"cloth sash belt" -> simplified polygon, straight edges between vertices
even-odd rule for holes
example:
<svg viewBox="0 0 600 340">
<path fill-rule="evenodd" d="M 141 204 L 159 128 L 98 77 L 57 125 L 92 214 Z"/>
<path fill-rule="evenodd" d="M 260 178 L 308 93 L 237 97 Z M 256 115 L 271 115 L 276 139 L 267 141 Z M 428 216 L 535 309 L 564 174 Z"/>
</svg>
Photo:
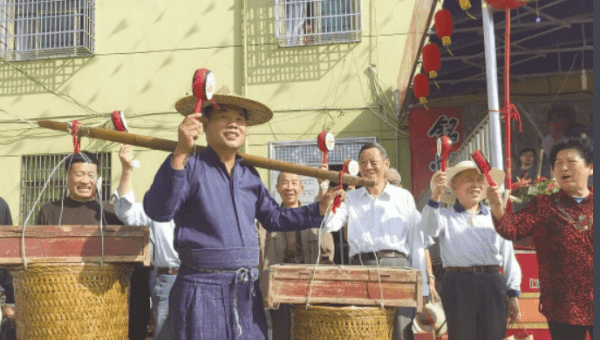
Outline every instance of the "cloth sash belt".
<svg viewBox="0 0 600 340">
<path fill-rule="evenodd" d="M 229 249 L 194 249 L 178 250 L 181 263 L 184 266 L 199 272 L 212 273 L 234 273 L 235 277 L 232 303 L 238 336 L 242 336 L 242 328 L 239 321 L 239 314 L 237 306 L 237 294 L 238 284 L 250 283 L 249 286 L 250 295 L 255 297 L 254 283 L 259 277 L 257 268 L 259 255 L 259 248 L 231 248 Z"/>
<path fill-rule="evenodd" d="M 258 266 L 260 253 L 259 248 L 206 248 L 204 249 L 177 249 L 181 262 L 186 264 L 190 268 L 194 269 L 194 267 L 206 269 L 233 270 L 234 271 L 242 267 L 253 268 Z"/>
</svg>

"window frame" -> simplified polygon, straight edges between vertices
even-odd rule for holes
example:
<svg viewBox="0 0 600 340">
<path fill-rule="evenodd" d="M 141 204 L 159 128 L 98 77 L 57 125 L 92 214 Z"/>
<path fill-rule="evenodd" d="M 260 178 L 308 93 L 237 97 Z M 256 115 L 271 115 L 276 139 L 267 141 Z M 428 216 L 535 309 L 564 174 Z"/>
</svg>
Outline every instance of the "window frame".
<svg viewBox="0 0 600 340">
<path fill-rule="evenodd" d="M 301 46 L 359 42 L 362 34 L 362 0 L 275 0 L 275 35 L 280 47 L 294 47 Z"/>
<path fill-rule="evenodd" d="M 53 58 L 87 56 L 93 55 L 95 42 L 95 0 L 52 0 L 48 1 L 32 0 L 5 0 L 0 2 L 0 55 L 7 61 L 39 60 Z"/>
</svg>

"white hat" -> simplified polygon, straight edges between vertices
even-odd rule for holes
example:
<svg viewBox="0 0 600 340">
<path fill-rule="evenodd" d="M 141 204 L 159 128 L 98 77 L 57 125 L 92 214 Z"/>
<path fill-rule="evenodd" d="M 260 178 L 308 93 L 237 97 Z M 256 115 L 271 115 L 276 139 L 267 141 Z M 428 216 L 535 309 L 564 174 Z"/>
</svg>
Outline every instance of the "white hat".
<svg viewBox="0 0 600 340">
<path fill-rule="evenodd" d="M 470 160 L 460 162 L 453 167 L 448 168 L 446 172 L 449 183 L 452 183 L 452 179 L 458 174 L 463 171 L 473 169 L 480 171 L 476 164 Z M 504 181 L 505 175 L 504 171 L 498 169 L 492 168 L 489 173 L 491 177 L 497 185 L 501 185 Z M 441 201 L 450 205 L 454 204 L 457 198 L 454 192 L 453 193 L 449 186 L 442 194 Z M 486 190 L 489 185 L 485 180 L 484 185 L 483 198 L 486 198 Z M 430 183 L 433 192 L 434 185 L 433 183 Z"/>
<path fill-rule="evenodd" d="M 427 303 L 425 306 L 426 313 L 428 314 L 429 318 L 423 313 L 418 313 L 414 319 L 412 328 L 414 333 L 425 332 L 435 332 L 437 338 L 447 332 L 447 326 L 445 314 L 443 308 L 441 301 Z M 431 318 L 432 323 L 428 322 Z"/>
</svg>

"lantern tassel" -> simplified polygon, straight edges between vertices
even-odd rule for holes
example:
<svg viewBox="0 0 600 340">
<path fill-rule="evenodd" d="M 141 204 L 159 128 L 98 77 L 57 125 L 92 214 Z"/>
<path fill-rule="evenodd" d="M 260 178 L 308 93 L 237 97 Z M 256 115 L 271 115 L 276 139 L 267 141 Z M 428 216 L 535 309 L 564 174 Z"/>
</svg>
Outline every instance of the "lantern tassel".
<svg viewBox="0 0 600 340">
<path fill-rule="evenodd" d="M 447 44 L 446 46 L 447 50 L 450 55 L 454 56 L 454 55 L 449 48 Z"/>
<path fill-rule="evenodd" d="M 451 37 L 449 36 L 443 36 L 442 39 L 442 44 L 443 46 L 447 46 L 451 44 Z"/>
<path fill-rule="evenodd" d="M 461 9 L 466 11 L 472 7 L 470 1 L 471 0 L 459 0 L 459 2 Z"/>
<path fill-rule="evenodd" d="M 433 79 L 434 83 L 438 89 L 442 89 L 441 88 L 435 79 Z"/>
<path fill-rule="evenodd" d="M 426 104 L 427 104 L 427 100 L 426 97 L 420 97 L 419 100 L 422 105 L 428 110 L 428 108 Z"/>
<path fill-rule="evenodd" d="M 465 11 L 465 12 L 471 19 L 475 20 L 479 19 L 478 18 L 471 14 L 470 14 L 468 10 Z"/>
</svg>

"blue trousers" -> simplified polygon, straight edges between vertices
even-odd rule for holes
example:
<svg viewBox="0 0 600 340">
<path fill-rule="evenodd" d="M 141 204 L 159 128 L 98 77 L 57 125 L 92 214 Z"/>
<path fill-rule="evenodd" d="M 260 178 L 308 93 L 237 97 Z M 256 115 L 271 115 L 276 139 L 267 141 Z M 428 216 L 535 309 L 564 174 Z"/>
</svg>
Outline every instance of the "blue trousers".
<svg viewBox="0 0 600 340">
<path fill-rule="evenodd" d="M 500 340 L 505 338 L 507 318 L 507 294 L 505 278 L 499 273 L 479 272 L 475 273 L 445 273 L 442 282 L 442 301 L 447 323 L 449 340 Z"/>
<path fill-rule="evenodd" d="M 236 283 L 236 273 L 215 273 L 199 272 L 182 265 L 170 293 L 169 302 L 169 314 L 172 339 L 179 340 L 232 339 L 264 340 L 267 336 L 267 325 L 258 280 L 252 280 Z M 235 318 L 236 309 L 239 316 L 239 325 L 242 331 L 240 336 L 238 332 L 238 323 Z M 258 277 L 257 269 L 252 269 L 255 273 L 254 277 Z M 236 298 L 234 302 L 234 290 Z"/>
<path fill-rule="evenodd" d="M 176 277 L 175 275 L 158 275 L 155 281 L 151 292 L 152 302 L 152 311 L 154 316 L 155 324 L 153 339 L 156 340 L 172 340 L 169 324 L 167 320 L 169 313 L 169 297 L 171 289 L 174 284 Z"/>
</svg>

